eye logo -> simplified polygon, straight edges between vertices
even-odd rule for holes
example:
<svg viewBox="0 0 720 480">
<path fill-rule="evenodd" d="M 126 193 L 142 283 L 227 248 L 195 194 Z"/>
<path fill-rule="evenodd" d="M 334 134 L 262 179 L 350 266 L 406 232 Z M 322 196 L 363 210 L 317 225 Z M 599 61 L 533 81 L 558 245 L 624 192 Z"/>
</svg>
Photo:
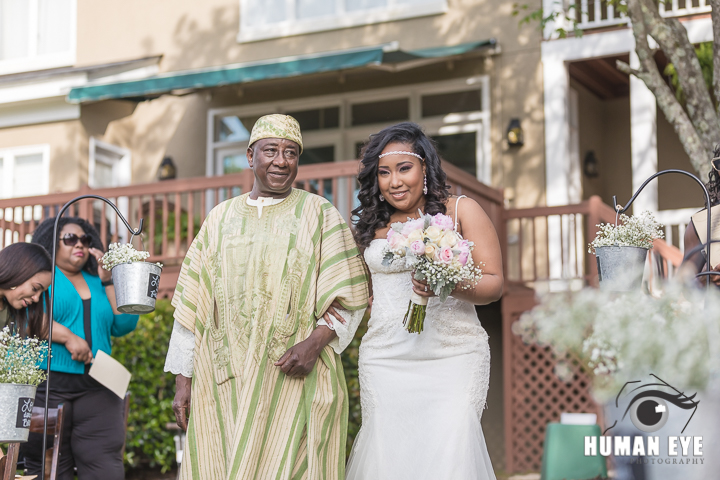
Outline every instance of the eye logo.
<svg viewBox="0 0 720 480">
<path fill-rule="evenodd" d="M 640 392 L 633 396 L 623 414 L 622 421 L 629 414 L 633 425 L 640 430 L 647 433 L 655 432 L 663 427 L 667 423 L 669 416 L 668 402 L 684 410 L 694 410 L 680 433 L 683 433 L 696 412 L 699 402 L 694 399 L 697 394 L 688 396 L 655 375 L 651 374 L 660 383 L 648 383 L 635 387 L 625 395 L 631 395 L 641 389 L 652 387 L 667 387 L 676 393 L 669 393 L 656 388 Z M 638 380 L 626 383 L 617 395 L 615 405 L 619 409 L 619 400 L 625 388 L 632 384 L 643 383 Z M 617 420 L 603 434 L 616 426 Z"/>
</svg>

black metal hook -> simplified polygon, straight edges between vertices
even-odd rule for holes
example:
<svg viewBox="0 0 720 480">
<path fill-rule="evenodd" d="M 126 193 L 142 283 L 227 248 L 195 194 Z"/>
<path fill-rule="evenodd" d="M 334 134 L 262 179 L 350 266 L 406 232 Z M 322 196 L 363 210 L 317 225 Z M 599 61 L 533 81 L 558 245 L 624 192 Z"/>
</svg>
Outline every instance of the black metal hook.
<svg viewBox="0 0 720 480">
<path fill-rule="evenodd" d="M 114 204 L 105 197 L 89 194 L 77 197 L 71 200 L 64 205 L 56 216 L 53 232 L 52 263 L 51 280 L 50 303 L 48 311 L 49 326 L 48 333 L 47 367 L 46 371 L 47 377 L 45 390 L 46 394 L 44 414 L 43 432 L 47 432 L 49 391 L 50 387 L 50 373 L 52 341 L 52 331 L 54 314 L 55 275 L 56 253 L 58 241 L 58 229 L 59 221 L 62 216 L 72 204 L 84 199 L 94 199 L 102 201 L 111 206 L 133 236 L 142 234 L 144 222 L 141 217 L 139 226 L 137 230 L 133 229 L 115 204 Z M 47 446 L 47 435 L 43 434 L 41 469 L 43 476 L 45 471 L 45 453 Z"/>
<path fill-rule="evenodd" d="M 685 175 L 691 178 L 700 185 L 704 192 L 707 216 L 707 243 L 703 244 L 706 249 L 706 268 L 705 273 L 701 273 L 696 276 L 706 276 L 706 286 L 710 286 L 709 277 L 711 271 L 710 258 L 710 245 L 713 243 L 711 233 L 711 207 L 709 193 L 704 183 L 698 177 L 691 173 L 683 170 L 675 169 L 668 169 L 654 174 L 647 179 L 637 190 L 625 206 L 619 205 L 615 195 L 613 198 L 614 208 L 617 214 L 621 214 L 626 212 L 643 189 L 655 178 L 665 174 L 674 173 Z"/>
</svg>

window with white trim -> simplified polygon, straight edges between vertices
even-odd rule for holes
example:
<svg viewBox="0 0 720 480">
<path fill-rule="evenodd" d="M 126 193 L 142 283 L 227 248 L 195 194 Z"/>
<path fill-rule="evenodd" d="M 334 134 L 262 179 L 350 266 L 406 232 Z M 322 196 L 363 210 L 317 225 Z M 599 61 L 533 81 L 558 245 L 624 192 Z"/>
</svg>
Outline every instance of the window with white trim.
<svg viewBox="0 0 720 480">
<path fill-rule="evenodd" d="M 49 153 L 50 149 L 48 145 L 35 146 L 21 147 L 10 149 L 0 150 L 0 198 L 24 197 L 49 194 Z"/>
<path fill-rule="evenodd" d="M 443 13 L 447 11 L 447 0 L 240 0 L 240 28 L 238 36 L 238 42 L 250 41 L 294 35 L 404 19 Z"/>
<path fill-rule="evenodd" d="M 73 65 L 75 61 L 76 29 L 76 0 L 0 0 L 0 74 L 4 74 Z"/>
<path fill-rule="evenodd" d="M 282 113 L 294 116 L 299 121 L 303 136 L 304 150 L 299 164 L 339 161 L 358 158 L 360 149 L 372 134 L 387 126 L 404 121 L 412 121 L 421 125 L 437 143 L 439 152 L 443 158 L 489 185 L 491 180 L 490 113 L 489 76 L 483 76 L 440 82 L 348 93 L 341 95 L 314 97 L 301 100 L 216 109 L 209 112 L 207 165 L 206 172 L 208 176 L 235 173 L 248 167 L 245 155 L 252 126 L 260 116 L 272 113 Z"/>
</svg>

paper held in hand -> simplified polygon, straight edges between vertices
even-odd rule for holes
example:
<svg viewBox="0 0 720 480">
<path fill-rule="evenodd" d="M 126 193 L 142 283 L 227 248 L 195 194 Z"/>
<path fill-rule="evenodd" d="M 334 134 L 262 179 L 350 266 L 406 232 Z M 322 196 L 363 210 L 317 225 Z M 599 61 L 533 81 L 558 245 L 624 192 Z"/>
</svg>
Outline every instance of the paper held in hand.
<svg viewBox="0 0 720 480">
<path fill-rule="evenodd" d="M 105 352 L 98 350 L 89 371 L 89 375 L 101 384 L 123 399 L 127 391 L 131 377 L 131 373 L 120 363 Z"/>
</svg>

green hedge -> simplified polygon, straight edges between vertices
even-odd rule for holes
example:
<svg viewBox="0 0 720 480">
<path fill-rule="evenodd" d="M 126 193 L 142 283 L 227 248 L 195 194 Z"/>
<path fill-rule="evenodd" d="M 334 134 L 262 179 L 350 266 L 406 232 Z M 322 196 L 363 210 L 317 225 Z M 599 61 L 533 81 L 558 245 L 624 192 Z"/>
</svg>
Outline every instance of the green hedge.
<svg viewBox="0 0 720 480">
<path fill-rule="evenodd" d="M 175 422 L 172 406 L 175 389 L 174 375 L 163 372 L 165 358 L 173 324 L 173 309 L 168 300 L 158 300 L 154 313 L 141 316 L 136 330 L 128 335 L 113 339 L 113 356 L 132 372 L 132 379 L 130 384 L 131 400 L 129 413 L 125 457 L 125 465 L 132 468 L 149 466 L 155 468 L 159 467 L 165 473 L 175 465 L 175 454 L 174 433 L 166 429 L 166 424 Z"/>
<path fill-rule="evenodd" d="M 133 468 L 151 467 L 161 468 L 164 473 L 175 466 L 175 455 L 174 432 L 166 430 L 166 424 L 175 422 L 172 404 L 175 391 L 174 375 L 163 372 L 167 348 L 172 330 L 174 310 L 168 300 L 158 300 L 155 312 L 141 316 L 137 329 L 129 335 L 113 339 L 113 356 L 130 370 L 133 376 L 130 385 L 131 399 L 125 457 L 126 466 Z M 349 392 L 349 418 L 347 448 L 348 455 L 361 424 L 357 362 L 360 339 L 366 330 L 366 320 L 358 330 L 354 339 L 341 357 Z"/>
</svg>

